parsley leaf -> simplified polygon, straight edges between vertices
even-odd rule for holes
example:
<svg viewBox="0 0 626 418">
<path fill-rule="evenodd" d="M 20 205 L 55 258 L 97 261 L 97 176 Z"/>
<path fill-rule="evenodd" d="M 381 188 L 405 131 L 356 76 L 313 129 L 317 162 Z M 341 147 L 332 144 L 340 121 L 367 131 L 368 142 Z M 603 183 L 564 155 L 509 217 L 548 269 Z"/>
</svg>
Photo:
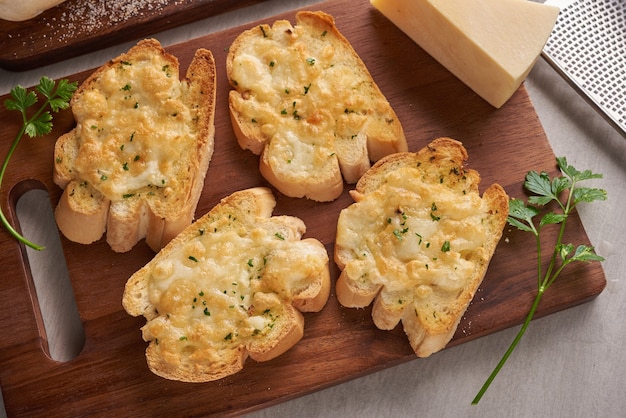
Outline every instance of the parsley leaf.
<svg viewBox="0 0 626 418">
<path fill-rule="evenodd" d="M 11 98 L 6 99 L 4 104 L 7 109 L 19 111 L 22 116 L 22 126 L 18 132 L 4 160 L 0 173 L 0 186 L 1 186 L 8 164 L 21 139 L 25 134 L 32 138 L 50 133 L 52 129 L 52 115 L 49 111 L 56 112 L 69 107 L 69 102 L 74 92 L 77 88 L 77 83 L 62 79 L 57 83 L 44 75 L 34 90 L 29 91 L 20 85 L 14 87 L 10 93 Z M 43 251 L 44 247 L 33 243 L 25 238 L 13 228 L 0 208 L 0 220 L 5 227 L 16 239 L 34 249 Z M 38 96 L 35 90 L 47 100 L 29 116 L 28 110 L 38 102 Z"/>
<path fill-rule="evenodd" d="M 471 404 L 477 404 L 508 359 L 523 336 L 534 315 L 543 295 L 568 264 L 575 262 L 585 262 L 604 261 L 603 257 L 597 255 L 592 247 L 585 245 L 574 246 L 570 243 L 562 243 L 567 219 L 578 203 L 607 200 L 607 191 L 598 188 L 578 187 L 579 182 L 592 179 L 602 178 L 602 174 L 594 174 L 589 170 L 579 171 L 567 163 L 566 157 L 559 157 L 556 161 L 563 175 L 551 178 L 546 172 L 529 171 L 525 177 L 524 187 L 535 195 L 529 196 L 526 203 L 518 199 L 510 199 L 508 223 L 522 231 L 532 233 L 535 237 L 537 252 L 537 294 L 528 314 L 517 335 L 501 359 L 485 382 Z M 540 236 L 542 229 L 550 225 L 560 225 L 556 241 L 549 264 L 545 272 L 542 268 L 542 243 Z M 539 223 L 535 225 L 535 217 L 543 213 L 547 204 L 557 202 L 560 212 L 549 211 L 541 216 Z"/>
</svg>

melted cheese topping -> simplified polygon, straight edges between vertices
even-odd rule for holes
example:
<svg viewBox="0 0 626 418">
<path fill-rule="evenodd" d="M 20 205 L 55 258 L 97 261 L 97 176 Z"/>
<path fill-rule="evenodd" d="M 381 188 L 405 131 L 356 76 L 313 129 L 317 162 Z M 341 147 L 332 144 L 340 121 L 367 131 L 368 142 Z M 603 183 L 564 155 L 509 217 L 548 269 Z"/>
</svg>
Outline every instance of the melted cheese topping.
<svg viewBox="0 0 626 418">
<path fill-rule="evenodd" d="M 178 181 L 180 169 L 185 166 L 194 147 L 195 129 L 194 114 L 184 102 L 183 97 L 186 86 L 179 81 L 177 69 L 173 69 L 160 57 L 154 57 L 150 60 L 136 60 L 132 62 L 123 62 L 105 70 L 94 83 L 72 107 L 77 120 L 77 130 L 80 142 L 80 149 L 75 162 L 75 168 L 78 172 L 78 176 L 113 201 L 144 192 L 149 195 L 158 194 L 187 193 Z"/>
<path fill-rule="evenodd" d="M 261 338 L 271 333 L 284 308 L 298 292 L 307 287 L 323 270 L 328 262 L 328 256 L 324 249 L 305 241 L 289 241 L 275 222 L 260 222 L 249 226 L 243 225 L 233 217 L 226 215 L 212 219 L 196 236 L 165 258 L 155 260 L 152 267 L 148 290 L 150 303 L 155 306 L 159 314 L 156 318 L 149 320 L 143 330 L 145 340 L 157 340 L 159 351 L 177 353 L 179 359 L 182 353 L 196 353 L 212 351 L 210 355 L 220 359 L 214 350 L 233 349 L 246 344 L 252 339 Z"/>
<path fill-rule="evenodd" d="M 337 245 L 352 252 L 352 260 L 346 266 L 349 277 L 362 279 L 354 284 L 370 288 L 371 284 L 384 285 L 382 295 L 385 300 L 406 302 L 427 297 L 433 292 L 458 294 L 475 271 L 476 263 L 483 258 L 483 246 L 487 238 L 483 222 L 487 209 L 478 193 L 459 194 L 443 184 L 423 183 L 411 168 L 401 168 L 387 175 L 385 184 L 373 192 L 366 194 L 364 199 L 343 210 L 338 221 Z"/>
<path fill-rule="evenodd" d="M 257 37 L 241 46 L 233 60 L 231 78 L 243 98 L 235 103 L 243 121 L 254 121 L 264 138 L 277 142 L 270 151 L 273 168 L 286 174 L 297 173 L 302 176 L 310 175 L 313 166 L 318 172 L 338 166 L 334 141 L 355 139 L 361 133 L 374 133 L 378 141 L 400 142 L 401 138 L 394 138 L 395 132 L 389 128 L 389 123 L 400 123 L 394 120 L 388 103 L 371 80 L 368 73 L 358 65 L 358 57 L 352 55 L 338 39 L 335 34 L 300 25 L 293 27 L 287 22 L 279 21 L 271 28 L 267 26 L 259 27 Z M 407 145 L 397 145 L 403 150 Z"/>
</svg>

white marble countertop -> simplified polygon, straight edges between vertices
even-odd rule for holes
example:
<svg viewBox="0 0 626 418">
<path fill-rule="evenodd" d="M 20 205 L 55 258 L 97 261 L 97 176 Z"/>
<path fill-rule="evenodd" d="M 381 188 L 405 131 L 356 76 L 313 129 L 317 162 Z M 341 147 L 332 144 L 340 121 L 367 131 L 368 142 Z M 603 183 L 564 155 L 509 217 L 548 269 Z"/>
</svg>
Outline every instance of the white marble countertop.
<svg viewBox="0 0 626 418">
<path fill-rule="evenodd" d="M 516 334 L 516 327 L 441 352 L 426 359 L 418 359 L 253 413 L 253 417 L 408 416 L 466 417 L 618 417 L 626 415 L 626 326 L 626 291 L 622 274 L 626 269 L 626 257 L 619 256 L 619 247 L 626 234 L 623 212 L 626 205 L 626 139 L 613 129 L 540 58 L 525 83 L 526 87 L 556 155 L 566 157 L 577 169 L 589 169 L 605 176 L 593 185 L 607 189 L 609 200 L 580 206 L 579 212 L 588 235 L 597 252 L 607 259 L 603 264 L 607 280 L 607 288 L 592 302 L 533 321 L 521 343 L 479 405 L 471 406 L 471 400 Z M 273 0 L 248 8 L 158 34 L 159 40 L 166 46 L 291 9 L 316 3 L 304 0 L 288 2 Z M 30 71 L 17 73 L 0 70 L 0 94 L 6 94 L 16 83 L 32 87 L 42 75 L 57 78 L 95 67 L 129 48 L 129 43 Z M 25 217 L 38 215 L 40 208 L 34 203 L 25 207 Z"/>
</svg>

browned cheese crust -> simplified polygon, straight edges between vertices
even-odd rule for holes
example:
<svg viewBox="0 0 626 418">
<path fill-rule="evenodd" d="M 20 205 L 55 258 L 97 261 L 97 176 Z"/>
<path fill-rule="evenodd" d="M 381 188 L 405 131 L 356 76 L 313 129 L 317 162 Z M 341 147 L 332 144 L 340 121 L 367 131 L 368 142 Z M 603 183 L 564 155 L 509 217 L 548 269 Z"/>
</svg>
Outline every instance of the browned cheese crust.
<svg viewBox="0 0 626 418">
<path fill-rule="evenodd" d="M 438 138 L 417 153 L 398 153 L 381 159 L 361 178 L 351 193 L 356 203 L 343 210 L 339 216 L 334 258 L 342 272 L 336 284 L 336 291 L 339 302 L 346 307 L 364 307 L 373 302 L 372 315 L 375 325 L 381 329 L 392 329 L 401 321 L 412 347 L 418 356 L 425 357 L 444 348 L 453 336 L 460 320 L 481 283 L 501 236 L 508 214 L 508 196 L 499 184 L 488 186 L 481 198 L 478 187 L 481 180 L 477 171 L 463 168 L 468 155 L 461 143 L 449 138 Z"/>
<path fill-rule="evenodd" d="M 210 51 L 203 49 L 197 51 L 183 80 L 179 80 L 179 64 L 177 58 L 166 52 L 155 39 L 147 39 L 98 69 L 85 80 L 73 96 L 71 103 L 77 127 L 57 139 L 55 150 L 54 180 L 64 191 L 55 212 L 56 221 L 62 233 L 71 240 L 85 245 L 99 240 L 106 231 L 107 240 L 113 250 L 119 252 L 129 251 L 143 237 L 156 252 L 192 221 L 214 147 L 214 125 L 216 74 L 214 59 Z"/>
</svg>

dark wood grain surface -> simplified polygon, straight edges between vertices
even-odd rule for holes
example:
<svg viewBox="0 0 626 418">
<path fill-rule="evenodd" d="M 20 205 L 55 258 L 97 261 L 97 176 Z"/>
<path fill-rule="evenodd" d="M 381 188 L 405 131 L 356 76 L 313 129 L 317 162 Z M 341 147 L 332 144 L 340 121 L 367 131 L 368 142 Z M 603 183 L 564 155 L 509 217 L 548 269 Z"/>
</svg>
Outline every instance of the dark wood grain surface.
<svg viewBox="0 0 626 418">
<path fill-rule="evenodd" d="M 262 0 L 133 0 L 66 0 L 65 2 L 44 12 L 32 19 L 19 22 L 8 21 L 0 19 L 0 67 L 12 71 L 22 71 L 32 69 L 128 41 L 137 40 L 155 33 L 264 1 Z"/>
<path fill-rule="evenodd" d="M 46 355 L 46 342 L 23 249 L 3 229 L 0 233 L 0 383 L 9 416 L 135 416 L 200 416 L 241 414 L 340 383 L 415 358 L 401 327 L 389 332 L 376 329 L 371 320 L 370 309 L 346 309 L 339 306 L 333 293 L 321 313 L 305 314 L 305 337 L 292 349 L 277 359 L 264 363 L 247 362 L 242 372 L 217 382 L 193 384 L 163 380 L 148 371 L 144 356 L 145 345 L 139 330 L 146 320 L 127 316 L 120 304 L 125 280 L 154 256 L 143 242 L 126 254 L 114 254 L 103 241 L 87 246 L 61 240 L 86 336 L 85 346 L 79 356 L 68 362 L 55 362 Z M 352 43 L 401 119 L 412 151 L 416 151 L 438 136 L 449 136 L 463 141 L 470 155 L 468 165 L 482 174 L 481 191 L 494 182 L 500 182 L 511 196 L 523 197 L 522 182 L 528 169 L 556 172 L 555 158 L 524 86 L 498 111 L 485 103 L 364 1 L 355 8 L 352 0 L 324 2 L 310 10 L 321 9 L 333 15 L 340 30 Z M 482 285 L 449 346 L 460 344 L 523 322 L 536 292 L 534 241 L 531 236 L 507 227 Z M 169 48 L 186 67 L 198 46 L 213 50 L 219 70 L 216 122 L 216 146 L 197 213 L 204 214 L 224 196 L 244 188 L 268 184 L 258 174 L 258 157 L 237 147 L 228 116 L 225 52 L 243 26 Z M 14 202 L 27 190 L 38 187 L 48 189 L 53 207 L 61 194 L 51 180 L 54 138 L 73 127 L 70 111 L 56 117 L 54 132 L 45 138 L 23 140 L 10 166 L 0 195 L 2 206 L 11 221 L 15 223 Z M 600 263 L 570 266 L 546 294 L 538 310 L 539 317 L 594 299 L 605 287 L 606 280 Z M 307 235 L 320 239 L 332 255 L 336 219 L 340 210 L 352 202 L 346 190 L 340 198 L 328 204 L 277 196 L 276 214 L 298 215 L 307 225 Z M 18 113 L 0 111 L 0 155 L 5 155 L 19 126 Z M 576 243 L 590 243 L 577 215 L 572 216 L 566 239 Z M 331 262 L 332 280 L 338 276 L 338 268 Z M 71 78 L 80 81 L 88 75 L 84 72 Z M 280 16 L 293 20 L 294 12 Z M 556 230 L 545 237 L 554 239 Z"/>
</svg>

